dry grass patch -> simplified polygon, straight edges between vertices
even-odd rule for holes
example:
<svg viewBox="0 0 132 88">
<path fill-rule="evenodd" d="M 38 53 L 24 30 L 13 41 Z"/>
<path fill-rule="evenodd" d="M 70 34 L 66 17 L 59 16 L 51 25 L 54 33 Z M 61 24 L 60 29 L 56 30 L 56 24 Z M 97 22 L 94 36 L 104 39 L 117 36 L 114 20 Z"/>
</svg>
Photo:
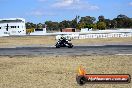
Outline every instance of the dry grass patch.
<svg viewBox="0 0 132 88">
<path fill-rule="evenodd" d="M 21 46 L 24 45 L 22 46 L 31 45 L 53 45 L 54 44 L 56 40 L 55 40 L 54 36 L 25 36 L 21 37 L 0 37 L 0 47 L 4 47 L 8 46 L 6 47 L 11 46 Z"/>
<path fill-rule="evenodd" d="M 1 56 L 0 59 L 0 88 L 80 88 L 80 87 L 76 82 L 75 78 L 78 71 L 77 70 L 80 65 L 84 65 L 82 66 L 86 69 L 87 73 L 92 74 L 128 74 L 132 75 L 132 64 L 131 59 L 132 61 L 132 56 L 119 56 L 109 55 L 107 56 L 33 56 L 14 56 L 10 57 L 6 56 Z M 132 83 L 128 84 L 87 84 L 82 87 L 89 88 L 131 88 L 132 84 Z"/>
<path fill-rule="evenodd" d="M 55 37 L 56 36 L 24 36 L 20 37 L 0 37 L 0 48 L 11 47 L 21 46 L 40 45 L 48 45 L 52 46 L 55 45 L 56 42 Z M 71 42 L 75 45 L 82 44 L 86 44 L 84 45 L 89 44 L 93 45 L 100 44 L 106 44 L 117 43 L 121 43 L 132 44 L 132 37 L 128 37 L 130 38 L 112 38 L 96 39 L 86 39 L 72 40 Z"/>
</svg>

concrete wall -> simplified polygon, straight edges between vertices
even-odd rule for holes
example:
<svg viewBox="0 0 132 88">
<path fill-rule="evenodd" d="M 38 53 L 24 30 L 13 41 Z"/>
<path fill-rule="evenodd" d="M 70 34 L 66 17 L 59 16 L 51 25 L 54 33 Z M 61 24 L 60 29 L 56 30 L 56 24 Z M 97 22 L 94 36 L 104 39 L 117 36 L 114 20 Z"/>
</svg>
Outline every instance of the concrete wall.
<svg viewBox="0 0 132 88">
<path fill-rule="evenodd" d="M 110 33 L 108 34 L 94 34 L 80 35 L 79 34 L 78 39 L 82 39 L 91 38 L 111 38 L 116 37 L 114 38 L 125 37 L 132 37 L 132 33 Z M 74 40 L 74 37 L 73 38 Z M 77 39 L 77 38 L 76 37 L 76 39 Z"/>
<path fill-rule="evenodd" d="M 73 34 L 69 35 L 71 34 L 67 35 L 62 35 L 68 39 L 80 39 L 95 38 L 111 38 L 116 37 L 114 38 L 125 37 L 132 37 L 132 29 L 122 29 L 118 30 L 106 30 L 92 31 L 87 31 L 86 33 L 86 30 L 84 34 L 80 32 L 81 33 L 75 34 Z M 58 39 L 62 36 L 60 35 L 58 35 L 57 34 L 56 39 Z"/>
</svg>

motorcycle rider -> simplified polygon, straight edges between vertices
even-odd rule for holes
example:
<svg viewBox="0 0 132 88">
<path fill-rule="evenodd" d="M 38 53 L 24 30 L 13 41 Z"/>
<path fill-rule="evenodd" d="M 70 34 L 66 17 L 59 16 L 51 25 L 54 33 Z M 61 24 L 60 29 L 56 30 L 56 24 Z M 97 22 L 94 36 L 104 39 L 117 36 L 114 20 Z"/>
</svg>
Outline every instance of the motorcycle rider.
<svg viewBox="0 0 132 88">
<path fill-rule="evenodd" d="M 61 42 L 66 43 L 68 42 L 66 38 L 62 36 L 61 39 L 60 37 Z"/>
<path fill-rule="evenodd" d="M 63 36 L 62 35 L 58 41 L 55 46 L 57 47 L 55 48 L 65 47 L 72 48 L 73 47 L 72 43 L 69 43 L 69 40 L 65 37 Z"/>
</svg>

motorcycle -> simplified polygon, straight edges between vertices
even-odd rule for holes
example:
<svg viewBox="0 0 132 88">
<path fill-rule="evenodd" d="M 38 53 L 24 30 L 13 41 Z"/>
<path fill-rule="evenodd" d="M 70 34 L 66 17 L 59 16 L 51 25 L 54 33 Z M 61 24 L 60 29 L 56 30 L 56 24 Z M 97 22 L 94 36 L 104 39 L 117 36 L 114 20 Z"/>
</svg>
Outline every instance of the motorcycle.
<svg viewBox="0 0 132 88">
<path fill-rule="evenodd" d="M 72 48 L 73 47 L 72 43 L 69 43 L 69 40 L 65 39 L 66 38 L 62 38 L 58 40 L 55 46 L 57 47 L 55 48 L 65 47 Z"/>
</svg>

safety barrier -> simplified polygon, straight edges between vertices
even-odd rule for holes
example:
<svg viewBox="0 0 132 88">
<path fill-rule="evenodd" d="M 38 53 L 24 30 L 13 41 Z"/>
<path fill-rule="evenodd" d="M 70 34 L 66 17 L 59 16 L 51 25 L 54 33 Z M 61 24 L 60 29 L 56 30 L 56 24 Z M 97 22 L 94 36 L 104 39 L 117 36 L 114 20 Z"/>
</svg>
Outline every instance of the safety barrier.
<svg viewBox="0 0 132 88">
<path fill-rule="evenodd" d="M 81 39 L 94 38 L 92 39 L 97 38 L 112 38 L 116 37 L 114 38 L 127 37 L 132 37 L 132 33 L 107 33 L 105 34 L 93 34 L 79 35 L 64 35 L 63 37 L 67 38 L 68 39 Z M 56 39 L 60 39 L 61 35 L 57 35 L 56 38 Z"/>
</svg>

